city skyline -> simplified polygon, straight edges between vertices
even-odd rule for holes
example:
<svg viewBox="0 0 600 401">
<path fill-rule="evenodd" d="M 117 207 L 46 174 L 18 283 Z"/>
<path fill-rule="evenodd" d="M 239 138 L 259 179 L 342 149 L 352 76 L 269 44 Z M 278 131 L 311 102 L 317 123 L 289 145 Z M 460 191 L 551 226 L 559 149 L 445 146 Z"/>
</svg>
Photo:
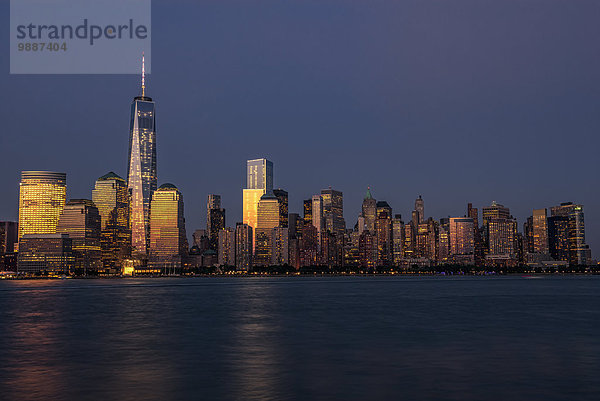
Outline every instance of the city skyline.
<svg viewBox="0 0 600 401">
<path fill-rule="evenodd" d="M 280 54 L 281 43 L 267 40 L 264 51 L 250 43 L 247 52 L 236 42 L 201 42 L 202 47 L 215 53 L 215 59 L 204 58 L 201 52 L 189 54 L 190 63 L 173 63 L 182 58 L 167 47 L 174 37 L 156 20 L 153 57 L 153 74 L 148 77 L 149 92 L 157 99 L 159 184 L 173 181 L 185 195 L 188 232 L 205 224 L 207 194 L 220 194 L 230 222 L 242 221 L 240 191 L 245 184 L 244 160 L 265 156 L 277 165 L 273 185 L 289 191 L 289 211 L 301 213 L 302 201 L 329 186 L 344 193 L 344 216 L 348 226 L 356 219 L 366 187 L 370 186 L 378 199 L 385 199 L 407 222 L 415 197 L 422 193 L 430 216 L 464 216 L 464 203 L 471 202 L 480 209 L 495 200 L 511 208 L 520 228 L 533 209 L 550 208 L 568 200 L 586 206 L 587 240 L 594 253 L 600 245 L 599 190 L 595 184 L 597 136 L 600 126 L 597 120 L 599 57 L 590 55 L 598 27 L 592 17 L 598 5 L 578 8 L 578 30 L 561 18 L 570 5 L 548 1 L 545 20 L 538 20 L 530 9 L 511 19 L 512 34 L 504 42 L 494 35 L 505 27 L 494 21 L 480 32 L 470 19 L 463 30 L 457 28 L 465 21 L 442 4 L 424 23 L 431 28 L 434 41 L 422 37 L 415 46 L 408 46 L 419 30 L 411 26 L 396 27 L 384 14 L 396 15 L 400 8 L 407 17 L 423 11 L 417 6 L 384 5 L 367 13 L 359 5 L 341 7 L 349 24 L 364 18 L 369 41 L 397 38 L 398 48 L 388 41 L 382 49 L 371 48 L 364 61 L 356 60 L 356 48 L 341 43 L 350 25 L 316 23 L 327 41 L 313 53 L 309 50 L 315 43 L 302 35 L 299 26 L 316 15 L 310 13 L 294 15 L 285 7 L 275 12 L 290 26 L 279 26 L 252 10 L 248 24 L 268 23 L 265 30 L 253 32 L 253 39 L 264 40 L 274 28 L 281 29 L 287 41 L 294 46 Z M 68 198 L 88 198 L 94 180 L 111 170 L 126 178 L 128 106 L 132 95 L 139 93 L 139 79 L 132 76 L 4 76 L 0 80 L 12 99 L 0 113 L 10 135 L 2 135 L 1 144 L 6 153 L 0 184 L 7 190 L 0 200 L 0 219 L 16 221 L 19 171 L 36 169 L 66 172 L 69 177 Z M 185 32 L 197 34 L 199 28 L 217 39 L 224 28 L 207 22 L 217 6 L 201 16 L 204 25 L 188 25 Z M 488 22 L 491 14 L 508 11 L 515 4 L 492 4 L 488 10 L 474 6 L 467 15 Z M 579 168 L 575 175 L 552 157 L 566 143 L 578 149 L 563 156 Z M 192 4 L 171 11 L 167 3 L 156 1 L 155 10 L 186 19 L 185 12 L 195 16 Z M 91 117 L 94 124 L 82 124 L 88 113 L 82 99 L 92 93 L 98 112 Z M 452 55 L 464 47 L 475 58 L 467 64 Z M 502 69 L 490 61 L 510 54 Z M 27 118 L 31 107 L 39 111 L 41 118 Z M 264 64 L 256 64 L 252 51 L 264 56 Z M 236 52 L 243 68 L 233 68 Z M 351 36 L 359 46 L 366 44 L 357 36 Z M 332 49 L 336 58 L 327 56 L 326 49 Z M 438 76 L 440 63 L 448 68 Z M 294 64 L 302 56 L 311 61 Z M 560 26 L 560 37 L 550 28 Z M 0 13 L 8 13 L 8 6 L 3 4 Z M 481 40 L 469 36 L 479 31 Z M 436 65 L 436 74 L 426 67 Z M 190 93 L 198 102 L 189 103 Z"/>
</svg>

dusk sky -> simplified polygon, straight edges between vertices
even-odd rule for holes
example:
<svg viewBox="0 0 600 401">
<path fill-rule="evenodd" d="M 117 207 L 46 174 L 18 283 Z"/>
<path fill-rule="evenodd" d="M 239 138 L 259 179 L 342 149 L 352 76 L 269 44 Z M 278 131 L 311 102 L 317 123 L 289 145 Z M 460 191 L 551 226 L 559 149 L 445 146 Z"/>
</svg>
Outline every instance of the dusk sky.
<svg viewBox="0 0 600 401">
<path fill-rule="evenodd" d="M 195 229 L 205 227 L 207 194 L 221 194 L 229 227 L 240 221 L 247 159 L 266 157 L 274 162 L 274 185 L 289 190 L 290 212 L 301 213 L 302 200 L 330 186 L 343 192 L 346 226 L 353 227 L 368 185 L 377 200 L 386 200 L 407 222 L 418 194 L 425 199 L 425 215 L 436 218 L 465 215 L 468 201 L 480 209 L 494 200 L 509 207 L 521 227 L 533 208 L 549 207 L 568 201 L 584 204 L 587 242 L 596 258 L 600 249 L 600 198 L 598 149 L 600 141 L 600 1 L 559 0 L 319 1 L 162 1 L 152 1 L 152 73 L 147 78 L 147 94 L 156 101 L 158 171 L 159 185 L 170 181 L 183 191 L 188 238 Z M 0 32 L 5 39 L 0 42 L 1 133 L 0 138 L 0 220 L 17 220 L 20 170 L 47 170 L 67 172 L 68 198 L 90 198 L 95 179 L 111 170 L 126 178 L 130 102 L 140 91 L 140 78 L 134 75 L 9 75 L 9 0 L 0 1 Z"/>
</svg>

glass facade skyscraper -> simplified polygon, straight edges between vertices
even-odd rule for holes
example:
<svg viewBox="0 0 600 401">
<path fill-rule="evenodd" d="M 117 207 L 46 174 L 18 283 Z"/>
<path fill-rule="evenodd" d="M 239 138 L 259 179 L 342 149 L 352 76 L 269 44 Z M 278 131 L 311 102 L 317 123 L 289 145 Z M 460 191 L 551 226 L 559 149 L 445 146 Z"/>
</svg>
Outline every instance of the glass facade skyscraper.
<svg viewBox="0 0 600 401">
<path fill-rule="evenodd" d="M 131 105 L 131 111 L 127 184 L 130 192 L 131 210 L 130 222 L 132 237 L 132 246 L 134 253 L 146 255 L 149 243 L 149 228 L 150 204 L 152 193 L 157 189 L 156 142 L 155 111 L 155 104 L 151 98 L 146 96 L 136 96 Z"/>
<path fill-rule="evenodd" d="M 59 219 L 65 205 L 66 197 L 66 173 L 43 171 L 23 171 L 21 175 L 19 203 L 19 212 L 18 235 L 19 241 L 25 234 L 55 234 Z"/>
<path fill-rule="evenodd" d="M 265 158 L 260 158 L 262 159 L 247 160 L 247 189 L 263 189 L 267 191 L 273 190 L 273 163 Z"/>
</svg>

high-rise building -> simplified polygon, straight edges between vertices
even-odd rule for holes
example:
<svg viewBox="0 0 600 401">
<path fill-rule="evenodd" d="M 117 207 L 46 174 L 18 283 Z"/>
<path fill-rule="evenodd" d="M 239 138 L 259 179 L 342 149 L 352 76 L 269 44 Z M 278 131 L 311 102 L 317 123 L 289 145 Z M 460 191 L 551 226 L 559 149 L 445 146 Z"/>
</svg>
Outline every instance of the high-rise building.
<svg viewBox="0 0 600 401">
<path fill-rule="evenodd" d="M 346 229 L 345 222 L 343 215 L 343 193 L 329 188 L 321 191 L 321 196 L 323 203 L 323 214 L 325 226 L 325 229 L 336 235 L 337 238 L 342 238 L 345 230 Z"/>
<path fill-rule="evenodd" d="M 272 194 L 273 186 L 273 163 L 265 158 L 247 161 L 247 188 L 243 190 L 243 223 L 247 224 L 252 227 L 256 235 L 258 206 L 260 200 L 263 195 L 268 192 Z M 254 243 L 253 249 L 256 247 Z"/>
<path fill-rule="evenodd" d="M 282 189 L 274 189 L 273 193 L 279 202 L 279 227 L 288 227 L 288 222 L 289 218 L 288 213 L 288 192 Z"/>
<path fill-rule="evenodd" d="M 19 248 L 17 270 L 19 273 L 32 274 L 69 274 L 73 272 L 75 259 L 72 252 L 72 241 L 68 234 L 24 234 L 19 241 Z"/>
<path fill-rule="evenodd" d="M 91 200 L 85 199 L 71 199 L 65 206 L 63 212 L 60 217 L 57 229 L 57 234 L 68 234 L 72 242 L 72 249 L 75 260 L 75 268 L 78 272 L 83 274 L 100 272 L 102 268 L 100 236 L 101 238 L 101 218 L 97 207 Z"/>
<path fill-rule="evenodd" d="M 235 240 L 235 265 L 237 270 L 248 271 L 252 266 L 252 258 L 253 230 L 251 226 L 243 223 L 236 223 Z"/>
<path fill-rule="evenodd" d="M 467 217 L 473 218 L 474 234 L 474 259 L 476 263 L 480 263 L 483 259 L 484 255 L 484 244 L 479 223 L 479 216 L 477 208 L 473 208 L 471 203 L 468 203 L 467 208 Z"/>
<path fill-rule="evenodd" d="M 131 232 L 129 226 L 129 195 L 126 180 L 111 172 L 99 178 L 98 179 L 92 192 L 92 200 L 98 209 L 101 219 L 101 247 L 103 270 L 103 274 L 119 273 L 125 260 L 131 256 Z"/>
<path fill-rule="evenodd" d="M 19 206 L 18 236 L 20 240 L 23 235 L 30 234 L 55 234 L 59 219 L 64 207 L 66 199 L 66 173 L 42 171 L 23 171 L 21 174 Z"/>
<path fill-rule="evenodd" d="M 375 233 L 375 227 L 377 216 L 377 212 L 376 201 L 371 194 L 370 187 L 368 187 L 365 197 L 362 204 L 362 215 L 365 220 L 365 224 L 368 230 L 374 235 Z"/>
<path fill-rule="evenodd" d="M 456 217 L 450 219 L 449 227 L 450 253 L 456 261 L 458 257 L 463 257 L 467 256 L 474 260 L 474 228 L 473 230 L 474 223 L 472 217 Z"/>
<path fill-rule="evenodd" d="M 221 266 L 231 266 L 235 265 L 235 229 L 227 227 L 220 230 L 218 234 L 218 264 Z"/>
<path fill-rule="evenodd" d="M 271 250 L 271 258 L 270 265 L 285 265 L 289 264 L 289 228 L 285 227 L 273 227 Z"/>
<path fill-rule="evenodd" d="M 304 218 L 303 220 L 304 226 L 308 226 L 312 225 L 312 197 L 311 199 L 307 199 L 303 201 L 303 214 Z"/>
<path fill-rule="evenodd" d="M 247 189 L 262 189 L 266 191 L 273 191 L 273 163 L 265 158 L 260 158 L 262 159 L 247 160 Z"/>
<path fill-rule="evenodd" d="M 515 244 L 517 231 L 516 226 L 516 221 L 511 217 L 509 208 L 506 207 L 493 201 L 490 207 L 484 207 L 482 212 L 483 218 L 483 229 L 485 249 L 485 254 L 493 256 L 503 256 L 509 258 L 514 258 L 516 249 Z"/>
<path fill-rule="evenodd" d="M 221 230 L 225 228 L 226 222 L 225 208 L 221 208 L 221 199 L 220 195 L 210 194 L 207 201 L 207 234 L 209 238 L 211 250 L 212 249 L 216 251 L 218 248 L 218 238 Z"/>
<path fill-rule="evenodd" d="M 273 194 L 271 190 L 262 196 L 258 204 L 257 217 L 257 224 L 255 232 L 255 245 L 254 266 L 268 266 L 271 261 L 271 256 L 273 236 L 273 228 L 278 227 L 279 223 L 279 203 L 277 198 Z"/>
<path fill-rule="evenodd" d="M 424 208 L 424 201 L 421 196 L 421 195 L 418 196 L 420 197 L 415 200 L 415 211 L 417 212 L 418 216 L 418 222 L 419 224 L 424 222 L 425 221 Z"/>
<path fill-rule="evenodd" d="M 318 235 L 317 238 L 319 249 L 320 251 L 321 234 L 323 233 L 325 226 L 323 215 L 323 200 L 321 195 L 314 195 L 312 198 L 312 224 L 317 230 Z"/>
<path fill-rule="evenodd" d="M 186 235 L 184 212 L 184 205 L 183 196 L 174 184 L 162 184 L 152 195 L 150 227 L 149 270 L 144 273 L 163 273 L 168 274 L 175 273 L 181 269 L 182 257 L 186 255 L 188 251 L 188 245 Z"/>
<path fill-rule="evenodd" d="M 566 261 L 573 265 L 585 265 L 589 263 L 589 256 L 590 252 L 589 247 L 585 242 L 585 231 L 583 206 L 569 202 L 551 208 L 551 216 L 549 219 L 549 234 L 550 252 L 554 259 Z"/>
<path fill-rule="evenodd" d="M 367 269 L 374 268 L 376 264 L 376 252 L 375 239 L 373 235 L 370 230 L 365 230 L 359 237 L 359 260 L 361 268 Z"/>
<path fill-rule="evenodd" d="M 377 253 L 377 264 L 383 266 L 390 266 L 393 262 L 392 231 L 392 209 L 386 201 L 377 201 L 376 206 L 377 219 L 376 222 L 376 236 L 375 241 Z"/>
<path fill-rule="evenodd" d="M 404 242 L 405 228 L 404 223 L 400 214 L 396 214 L 392 221 L 392 243 L 393 263 L 395 266 L 399 266 L 403 257 L 403 248 Z"/>
<path fill-rule="evenodd" d="M 549 254 L 548 241 L 547 213 L 547 211 L 545 208 L 543 209 L 534 209 L 532 214 L 533 230 L 533 252 L 536 253 L 545 255 Z"/>
<path fill-rule="evenodd" d="M 131 106 L 127 183 L 130 193 L 130 224 L 132 239 L 132 251 L 137 255 L 147 255 L 149 242 L 150 206 L 152 195 L 157 187 L 156 138 L 155 113 L 155 104 L 153 100 L 145 95 L 145 87 L 144 66 L 142 61 L 142 95 L 134 97 Z"/>
<path fill-rule="evenodd" d="M 523 225 L 523 251 L 528 254 L 534 252 L 534 245 L 533 222 L 533 216 L 528 217 Z"/>
<path fill-rule="evenodd" d="M 305 266 L 313 266 L 317 264 L 318 248 L 318 232 L 316 228 L 312 224 L 308 224 L 303 227 L 302 232 L 302 236 L 299 242 L 300 265 L 304 267 Z"/>
<path fill-rule="evenodd" d="M 17 222 L 9 221 L 0 221 L 0 257 L 5 254 L 9 253 L 13 253 L 15 249 L 15 245 L 18 240 L 18 226 Z"/>
</svg>

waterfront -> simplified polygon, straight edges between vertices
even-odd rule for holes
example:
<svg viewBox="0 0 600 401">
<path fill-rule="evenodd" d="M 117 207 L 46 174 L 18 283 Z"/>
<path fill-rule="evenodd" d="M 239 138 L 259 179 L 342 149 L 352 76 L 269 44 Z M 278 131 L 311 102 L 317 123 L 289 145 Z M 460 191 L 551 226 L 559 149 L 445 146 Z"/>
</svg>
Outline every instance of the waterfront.
<svg viewBox="0 0 600 401">
<path fill-rule="evenodd" d="M 106 280 L 24 280 L 0 282 L 0 374 L 2 399 L 157 399 L 251 399 L 262 400 L 353 399 L 560 400 L 567 399 L 598 399 L 600 362 L 600 276 L 413 277 L 209 277 Z"/>
</svg>

